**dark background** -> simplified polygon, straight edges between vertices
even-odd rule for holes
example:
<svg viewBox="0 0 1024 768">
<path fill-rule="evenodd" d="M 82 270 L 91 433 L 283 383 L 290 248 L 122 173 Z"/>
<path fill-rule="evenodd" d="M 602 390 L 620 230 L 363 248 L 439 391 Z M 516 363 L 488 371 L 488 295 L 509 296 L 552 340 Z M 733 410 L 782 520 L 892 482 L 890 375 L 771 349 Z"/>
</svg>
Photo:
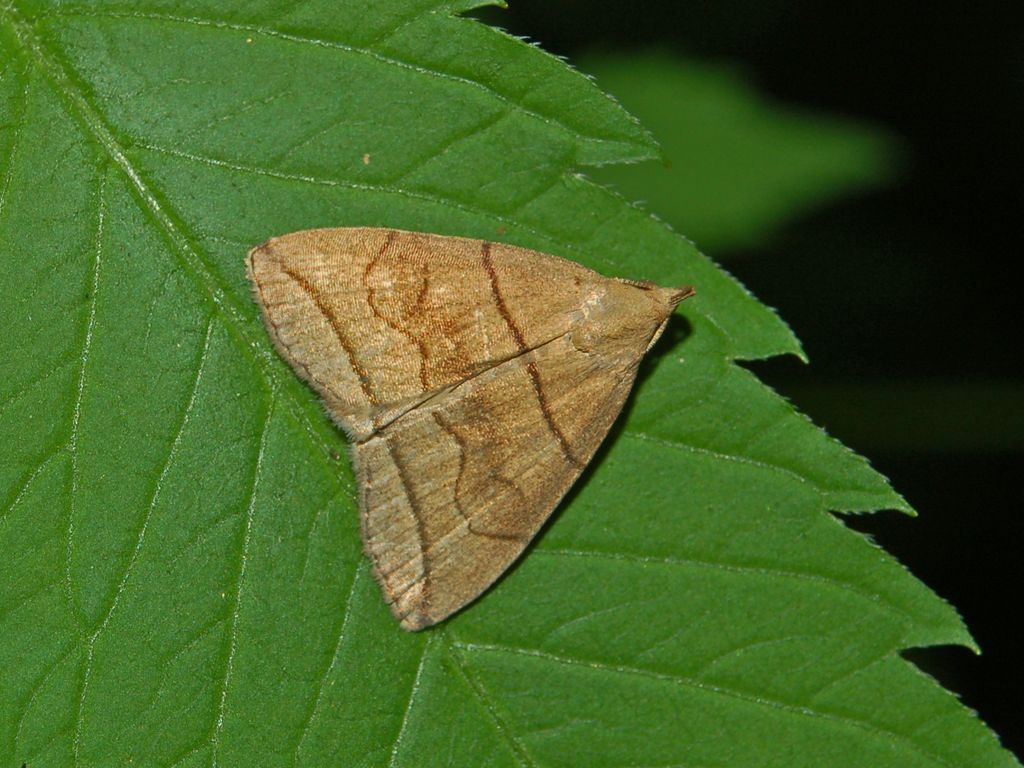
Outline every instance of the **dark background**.
<svg viewBox="0 0 1024 768">
<path fill-rule="evenodd" d="M 871 534 L 920 578 L 958 608 L 984 652 L 979 658 L 961 647 L 912 651 L 906 654 L 974 708 L 1017 756 L 1024 755 L 1024 637 L 1020 627 L 1022 571 L 1018 555 L 1024 536 L 1024 356 L 1021 352 L 1018 265 L 1024 243 L 1018 223 L 1022 213 L 1020 145 L 1024 96 L 1024 30 L 1013 2 L 930 4 L 868 1 L 855 4 L 790 0 L 608 3 L 600 0 L 513 0 L 508 10 L 483 11 L 486 20 L 571 59 L 588 50 L 659 46 L 688 55 L 740 62 L 761 92 L 780 101 L 879 124 L 901 137 L 906 158 L 899 180 L 882 190 L 852 198 L 789 225 L 759 248 L 728 254 L 728 269 L 769 305 L 776 307 L 804 342 L 811 367 L 786 359 L 753 365 L 759 375 L 850 446 L 867 455 L 921 514 L 915 521 L 890 512 L 856 518 L 850 524 Z"/>
</svg>

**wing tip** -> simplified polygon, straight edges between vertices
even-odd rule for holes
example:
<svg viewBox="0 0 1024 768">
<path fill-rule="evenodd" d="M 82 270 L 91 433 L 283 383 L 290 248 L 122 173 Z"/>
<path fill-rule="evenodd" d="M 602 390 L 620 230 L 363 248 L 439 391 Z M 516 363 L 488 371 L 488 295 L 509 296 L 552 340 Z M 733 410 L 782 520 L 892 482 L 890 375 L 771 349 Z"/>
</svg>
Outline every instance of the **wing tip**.
<svg viewBox="0 0 1024 768">
<path fill-rule="evenodd" d="M 430 615 L 426 579 L 422 569 L 422 560 L 418 558 L 420 562 L 417 575 L 410 577 L 399 574 L 405 567 L 401 567 L 387 574 L 381 570 L 376 556 L 368 549 L 367 554 L 370 560 L 372 573 L 380 588 L 393 616 L 404 630 L 414 632 L 421 630 L 436 623 L 446 617 Z"/>
<path fill-rule="evenodd" d="M 395 612 L 395 617 L 399 619 L 399 624 L 402 629 L 411 632 L 418 632 L 436 623 L 436 620 L 417 610 L 403 617 L 399 617 L 399 613 Z"/>
<path fill-rule="evenodd" d="M 696 294 L 696 289 L 692 286 L 683 286 L 678 288 L 668 289 L 671 293 L 668 297 L 668 301 L 671 307 L 674 308 L 684 300 L 693 296 Z"/>
</svg>

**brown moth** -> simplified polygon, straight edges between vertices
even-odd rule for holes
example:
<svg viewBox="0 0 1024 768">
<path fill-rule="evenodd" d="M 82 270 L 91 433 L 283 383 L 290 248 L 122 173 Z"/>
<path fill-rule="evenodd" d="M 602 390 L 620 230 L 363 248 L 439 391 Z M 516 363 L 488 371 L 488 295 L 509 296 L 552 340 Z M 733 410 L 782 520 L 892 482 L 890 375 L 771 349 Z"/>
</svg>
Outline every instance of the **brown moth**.
<svg viewBox="0 0 1024 768">
<path fill-rule="evenodd" d="M 628 396 L 642 357 L 658 339 L 676 305 L 693 293 L 693 288 L 663 288 L 650 283 L 607 278 L 570 261 L 528 249 L 470 239 L 379 228 L 334 228 L 298 232 L 271 239 L 248 253 L 247 271 L 269 332 L 279 352 L 320 395 L 333 419 L 349 434 L 359 487 L 362 540 L 388 604 L 403 628 L 415 631 L 442 620 L 479 596 L 517 559 L 597 450 Z"/>
</svg>

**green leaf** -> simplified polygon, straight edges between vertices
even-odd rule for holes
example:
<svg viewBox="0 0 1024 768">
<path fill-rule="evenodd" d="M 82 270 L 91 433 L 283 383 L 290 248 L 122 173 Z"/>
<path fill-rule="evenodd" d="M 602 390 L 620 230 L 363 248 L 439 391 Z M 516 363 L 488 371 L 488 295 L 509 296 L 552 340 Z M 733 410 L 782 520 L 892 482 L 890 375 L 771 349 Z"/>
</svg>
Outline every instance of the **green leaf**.
<svg viewBox="0 0 1024 768">
<path fill-rule="evenodd" d="M 793 218 L 823 207 L 837 198 L 880 185 L 893 177 L 896 163 L 895 141 L 878 129 L 784 106 L 759 96 L 736 68 L 685 59 L 660 50 L 628 53 L 590 53 L 577 63 L 643 121 L 663 145 L 662 161 L 596 169 L 593 180 L 613 186 L 627 199 L 645 201 L 646 206 L 703 248 L 716 253 L 739 248 L 756 248 L 766 237 Z"/>
<path fill-rule="evenodd" d="M 681 238 L 621 199 L 575 174 L 578 166 L 650 158 L 657 150 L 637 123 L 581 75 L 537 49 L 457 14 L 474 3 L 416 0 L 364 3 L 91 2 L 19 0 L 0 12 L 0 442 L 0 763 L 37 766 L 373 765 L 1010 766 L 1016 762 L 956 699 L 898 656 L 907 647 L 972 641 L 954 612 L 883 552 L 828 513 L 908 507 L 866 463 L 824 435 L 732 361 L 800 351 L 784 324 Z M 413 635 L 395 626 L 361 555 L 353 483 L 340 438 L 311 394 L 276 356 L 259 322 L 242 269 L 246 249 L 272 235 L 314 226 L 377 225 L 506 240 L 573 258 L 609 274 L 699 286 L 646 371 L 628 413 L 550 529 L 516 569 L 478 603 L 436 629 Z"/>
</svg>

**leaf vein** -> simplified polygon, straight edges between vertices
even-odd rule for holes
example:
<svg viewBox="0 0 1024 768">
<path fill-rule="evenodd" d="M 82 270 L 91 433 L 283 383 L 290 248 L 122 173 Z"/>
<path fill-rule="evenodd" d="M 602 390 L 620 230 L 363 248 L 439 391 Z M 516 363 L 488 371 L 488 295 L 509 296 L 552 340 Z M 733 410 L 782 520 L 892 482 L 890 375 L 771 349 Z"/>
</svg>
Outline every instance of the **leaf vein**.
<svg viewBox="0 0 1024 768">
<path fill-rule="evenodd" d="M 0 524 L 4 523 L 26 494 L 29 488 L 55 458 L 62 453 L 64 446 L 61 445 L 43 453 L 41 457 L 36 460 L 32 469 L 26 471 L 23 475 L 24 479 L 18 484 L 17 489 L 11 495 L 10 501 L 6 503 L 4 510 L 0 515 Z"/>
<path fill-rule="evenodd" d="M 369 193 L 399 196 L 452 208 L 467 213 L 489 217 L 494 221 L 541 239 L 556 246 L 552 251 L 584 255 L 584 251 L 579 245 L 553 238 L 550 234 L 529 226 L 502 213 L 452 198 L 425 192 L 377 184 L 314 176 L 306 174 L 285 172 L 196 154 L 173 148 L 164 147 L 138 140 L 134 147 L 184 159 L 200 164 L 270 178 Z M 611 260 L 597 252 L 587 252 L 586 257 L 610 267 L 615 266 Z"/>
<path fill-rule="evenodd" d="M 194 404 L 205 360 L 209 349 L 212 327 L 212 317 L 207 323 L 206 339 L 200 357 L 192 390 L 176 435 L 171 444 L 163 469 L 156 482 L 152 496 L 140 528 L 132 554 L 103 618 L 86 642 L 86 655 L 81 687 L 79 693 L 73 744 L 74 763 L 78 764 L 82 736 L 84 729 L 84 711 L 94 656 L 96 642 L 108 625 L 119 603 L 142 547 L 149 522 L 157 500 L 162 483 L 175 457 L 189 415 Z"/>
<path fill-rule="evenodd" d="M 299 737 L 294 748 L 292 762 L 293 766 L 299 766 L 299 755 L 307 737 L 311 730 L 311 726 L 319 709 L 326 690 L 327 681 L 331 676 L 335 668 L 345 639 L 354 601 L 355 594 L 366 559 L 361 557 L 356 566 L 343 614 L 331 659 L 320 678 L 316 694 L 308 711 L 304 718 L 299 730 Z"/>
<path fill-rule="evenodd" d="M 21 383 L 15 390 L 9 393 L 7 397 L 0 405 L 0 417 L 2 417 L 6 410 L 23 397 L 40 385 L 46 383 L 49 379 L 69 366 L 75 359 L 76 355 L 65 353 L 50 367 L 26 381 Z"/>
<path fill-rule="evenodd" d="M 796 471 L 783 466 L 739 454 L 733 454 L 695 446 L 680 441 L 661 438 L 636 430 L 624 430 L 623 435 L 632 439 L 646 441 L 713 458 L 747 465 L 760 469 L 779 473 L 812 489 L 824 500 L 825 494 L 822 488 L 805 476 Z"/>
<path fill-rule="evenodd" d="M 382 30 L 375 36 L 369 40 L 362 42 L 361 48 L 368 49 L 379 44 L 393 36 L 399 31 L 415 23 L 423 16 L 436 13 L 445 7 L 443 3 L 434 3 L 433 7 L 425 8 L 417 7 L 413 12 L 400 17 L 389 27 Z"/>
<path fill-rule="evenodd" d="M 15 753 L 17 743 L 21 739 L 21 735 L 32 704 L 46 683 L 57 669 L 71 654 L 79 645 L 80 638 L 76 637 L 68 641 L 45 671 L 33 682 L 26 697 L 19 705 L 17 710 L 21 712 L 13 736 L 14 745 L 10 751 L 10 755 Z"/>
<path fill-rule="evenodd" d="M 100 177 L 97 198 L 97 217 L 89 303 L 80 354 L 81 363 L 71 417 L 70 432 L 67 443 L 71 463 L 70 484 L 65 531 L 64 573 L 65 593 L 69 610 L 80 625 L 82 620 L 75 601 L 72 580 L 72 568 L 74 528 L 79 481 L 78 444 L 82 407 L 86 385 L 86 375 L 95 326 L 102 255 L 102 243 L 105 215 L 106 171 L 103 167 Z M 78 732 L 76 727 L 74 749 L 75 761 L 77 765 Z"/>
<path fill-rule="evenodd" d="M 394 176 L 381 180 L 383 185 L 392 186 L 400 184 L 421 168 L 458 144 L 468 140 L 493 127 L 502 121 L 510 114 L 510 109 L 499 110 L 488 116 L 483 120 L 463 130 L 449 135 L 440 143 L 430 147 L 428 151 L 419 157 L 412 160 Z"/>
<path fill-rule="evenodd" d="M 167 455 L 155 482 L 142 520 L 136 537 L 136 541 L 122 576 L 115 589 L 108 608 L 89 642 L 93 645 L 110 621 L 126 588 L 132 572 L 138 560 L 153 513 L 157 505 L 164 482 L 177 456 L 184 433 L 197 400 L 197 396 L 205 367 L 211 349 L 213 325 L 212 314 L 207 320 L 203 343 L 199 350 L 195 366 L 196 372 L 174 436 L 169 445 Z"/>
<path fill-rule="evenodd" d="M 15 161 L 27 118 L 28 109 L 14 109 L 17 121 L 14 125 L 10 148 L 5 165 L 2 183 L 0 183 L 0 222 L 4 212 L 10 184 L 14 173 Z M 20 94 L 20 99 L 23 104 L 28 104 L 29 82 L 27 78 Z"/>
<path fill-rule="evenodd" d="M 800 572 L 765 566 L 757 566 L 718 562 L 688 557 L 658 557 L 592 550 L 548 549 L 542 547 L 536 549 L 536 555 L 608 559 L 644 565 L 664 565 L 685 567 L 689 566 L 719 570 L 743 575 L 785 578 L 810 582 L 849 592 L 876 606 L 880 604 L 913 623 L 914 617 L 906 610 L 880 595 L 863 589 L 852 583 L 820 574 Z"/>
<path fill-rule="evenodd" d="M 239 349 L 258 364 L 264 377 L 273 390 L 280 388 L 283 383 L 274 365 L 273 354 L 266 344 L 259 344 L 239 308 L 216 277 L 215 273 L 165 207 L 154 191 L 131 162 L 96 108 L 70 78 L 61 59 L 40 40 L 30 25 L 22 20 L 13 6 L 8 6 L 9 20 L 21 40 L 34 55 L 37 66 L 49 77 L 56 92 L 69 101 L 69 107 L 79 115 L 91 134 L 125 175 L 142 202 L 141 210 L 162 230 L 174 246 L 173 252 L 178 261 L 212 306 L 219 310 L 227 328 Z M 301 385 L 288 379 L 286 385 L 293 396 L 286 404 L 303 425 L 310 443 L 329 454 L 328 425 L 313 401 L 296 396 Z M 339 476 L 334 472 L 333 481 L 351 496 L 351 491 L 342 484 Z"/>
<path fill-rule="evenodd" d="M 270 430 L 270 423 L 273 416 L 276 392 L 272 392 L 259 437 L 258 448 L 243 528 L 237 580 L 230 615 L 230 621 L 227 639 L 228 651 L 221 683 L 215 723 L 210 739 L 211 749 L 211 765 L 215 768 L 218 764 L 220 741 L 227 713 L 227 699 L 233 673 L 238 643 L 238 623 L 241 607 L 241 600 L 249 557 L 252 527 L 259 482 Z"/>
<path fill-rule="evenodd" d="M 497 707 L 488 694 L 482 684 L 471 675 L 466 667 L 466 663 L 460 653 L 461 649 L 468 647 L 451 636 L 449 632 L 445 632 L 451 657 L 455 667 L 468 687 L 472 691 L 494 725 L 495 729 L 506 742 L 513 755 L 519 764 L 531 768 L 535 768 L 538 764 L 531 756 L 524 745 L 514 734 L 512 730 L 498 714 Z"/>
<path fill-rule="evenodd" d="M 865 732 L 894 744 L 901 744 L 944 768 L 954 768 L 952 764 L 908 737 L 883 728 L 873 723 L 843 715 L 811 709 L 760 696 L 756 696 L 718 685 L 703 682 L 682 676 L 663 673 L 627 666 L 563 656 L 533 649 L 493 644 L 463 643 L 455 640 L 454 646 L 471 653 L 499 653 L 508 655 L 530 657 L 557 664 L 597 672 L 636 676 L 672 684 L 769 708 L 800 717 L 816 718 Z"/>
<path fill-rule="evenodd" d="M 628 143 L 624 138 L 584 134 L 563 121 L 534 109 L 529 108 L 484 82 L 467 77 L 433 69 L 361 46 L 286 32 L 257 24 L 235 22 L 198 16 L 185 16 L 167 13 L 100 11 L 75 9 L 54 11 L 47 14 L 46 18 L 119 18 L 140 21 L 154 21 L 256 34 L 278 39 L 293 43 L 342 51 L 350 54 L 367 57 L 377 62 L 422 76 L 455 83 L 481 91 L 512 108 L 549 126 L 565 131 L 581 140 L 593 140 Z"/>
<path fill-rule="evenodd" d="M 420 689 L 421 676 L 427 660 L 429 650 L 434 639 L 433 635 L 429 635 L 423 645 L 417 669 L 411 685 L 409 697 L 403 715 L 399 730 L 393 743 L 388 764 L 389 768 L 395 768 L 396 762 L 407 728 L 410 715 L 417 695 Z"/>
</svg>

